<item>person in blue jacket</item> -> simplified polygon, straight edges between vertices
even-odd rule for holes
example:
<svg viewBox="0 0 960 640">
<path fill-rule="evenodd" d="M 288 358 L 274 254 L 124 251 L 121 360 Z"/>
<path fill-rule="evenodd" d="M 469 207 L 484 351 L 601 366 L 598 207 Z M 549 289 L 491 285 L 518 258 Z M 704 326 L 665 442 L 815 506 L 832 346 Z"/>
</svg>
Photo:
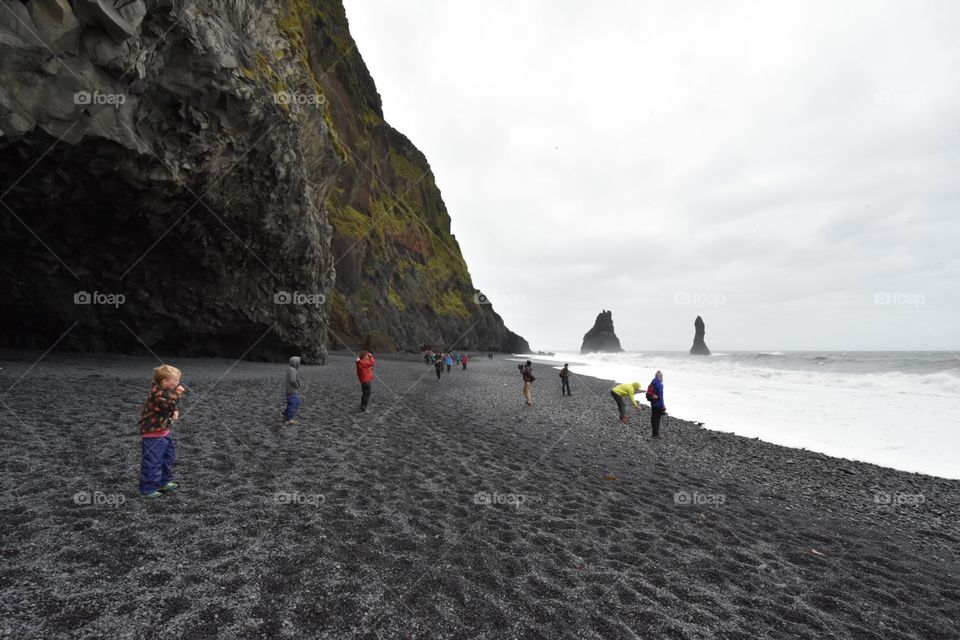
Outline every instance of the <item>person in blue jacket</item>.
<svg viewBox="0 0 960 640">
<path fill-rule="evenodd" d="M 654 438 L 660 438 L 660 426 L 662 417 L 666 414 L 666 407 L 664 401 L 663 378 L 662 371 L 658 370 L 651 384 L 653 392 L 650 396 L 651 408 L 651 418 L 652 434 Z"/>
<path fill-rule="evenodd" d="M 453 363 L 453 359 L 452 355 L 448 352 L 446 355 L 445 359 L 446 371 L 449 373 L 451 370 Z"/>
</svg>

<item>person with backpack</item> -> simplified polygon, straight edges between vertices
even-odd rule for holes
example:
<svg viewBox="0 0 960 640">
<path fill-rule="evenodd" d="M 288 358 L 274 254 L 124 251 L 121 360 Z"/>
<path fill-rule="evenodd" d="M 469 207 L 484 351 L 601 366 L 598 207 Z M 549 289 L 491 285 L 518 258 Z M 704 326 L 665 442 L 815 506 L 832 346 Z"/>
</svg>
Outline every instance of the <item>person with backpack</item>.
<svg viewBox="0 0 960 640">
<path fill-rule="evenodd" d="M 612 388 L 610 393 L 616 402 L 621 423 L 629 422 L 626 413 L 626 406 L 628 401 L 639 413 L 640 409 L 639 403 L 635 399 L 634 394 L 640 391 L 641 387 L 639 382 L 619 384 Z"/>
<path fill-rule="evenodd" d="M 532 372 L 532 363 L 528 359 L 525 364 L 518 365 L 523 381 L 523 394 L 526 400 L 526 406 L 532 406 L 532 383 L 536 379 Z"/>
<path fill-rule="evenodd" d="M 571 373 L 569 370 L 569 365 L 565 364 L 561 370 L 559 374 L 562 384 L 562 396 L 568 396 L 572 395 L 570 391 L 570 385 L 569 380 Z"/>
<path fill-rule="evenodd" d="M 666 407 L 664 401 L 663 378 L 662 371 L 658 370 L 653 379 L 648 387 L 646 395 L 647 400 L 651 402 L 651 416 L 652 438 L 660 438 L 660 427 L 662 418 L 666 413 Z"/>
</svg>

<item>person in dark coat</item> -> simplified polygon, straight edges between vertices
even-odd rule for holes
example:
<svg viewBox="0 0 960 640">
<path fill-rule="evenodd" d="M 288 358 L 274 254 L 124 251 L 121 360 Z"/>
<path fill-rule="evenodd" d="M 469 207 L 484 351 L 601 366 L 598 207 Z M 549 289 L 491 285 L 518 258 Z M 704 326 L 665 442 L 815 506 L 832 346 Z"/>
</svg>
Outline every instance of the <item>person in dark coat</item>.
<svg viewBox="0 0 960 640">
<path fill-rule="evenodd" d="M 651 405 L 651 417 L 652 435 L 655 439 L 660 437 L 660 428 L 662 418 L 667 412 L 664 400 L 663 379 L 662 371 L 657 370 L 654 378 L 651 382 L 652 392 L 650 399 Z"/>
<path fill-rule="evenodd" d="M 569 365 L 565 364 L 561 370 L 559 374 L 562 384 L 562 396 L 564 395 L 568 396 L 572 395 L 570 391 L 570 385 L 569 380 L 571 373 L 569 369 Z"/>
<path fill-rule="evenodd" d="M 523 382 L 523 394 L 526 401 L 526 406 L 532 406 L 532 384 L 535 380 L 532 370 L 532 364 L 528 359 L 525 364 L 517 365 L 521 373 Z"/>
</svg>

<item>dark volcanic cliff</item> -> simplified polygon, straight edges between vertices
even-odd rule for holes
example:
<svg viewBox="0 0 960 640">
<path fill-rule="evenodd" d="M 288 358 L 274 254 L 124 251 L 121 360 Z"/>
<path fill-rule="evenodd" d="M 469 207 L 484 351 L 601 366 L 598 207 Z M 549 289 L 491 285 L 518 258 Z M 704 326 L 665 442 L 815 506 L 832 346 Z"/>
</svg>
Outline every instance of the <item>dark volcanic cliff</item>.
<svg viewBox="0 0 960 640">
<path fill-rule="evenodd" d="M 612 318 L 612 311 L 607 310 L 603 310 L 597 317 L 594 325 L 584 336 L 580 353 L 584 354 L 596 352 L 618 353 L 623 351 L 618 338 L 615 333 Z"/>
<path fill-rule="evenodd" d="M 456 344 L 461 348 L 530 352 L 527 342 L 507 329 L 489 304 L 481 304 L 455 237 L 450 233 L 450 218 L 426 158 L 407 138 L 384 122 L 379 94 L 347 30 L 342 8 L 333 3 L 319 21 L 324 32 L 333 35 L 319 51 L 314 65 L 327 71 L 319 78 L 330 103 L 330 115 L 346 157 L 327 202 L 334 233 L 332 248 L 338 270 L 331 317 L 334 342 L 356 342 L 376 331 L 381 342 L 397 348 L 414 349 L 426 344 L 438 349 Z"/>
<path fill-rule="evenodd" d="M 299 350 L 310 360 L 321 355 L 335 335 L 333 347 L 370 337 L 379 347 L 413 348 L 422 343 L 488 349 L 527 350 L 526 342 L 508 331 L 491 308 L 475 304 L 472 284 L 426 161 L 407 139 L 383 123 L 377 91 L 350 37 L 342 5 L 335 1 L 277 0 L 2 0 L 0 7 L 0 251 L 0 346 L 183 353 L 271 358 Z"/>
</svg>

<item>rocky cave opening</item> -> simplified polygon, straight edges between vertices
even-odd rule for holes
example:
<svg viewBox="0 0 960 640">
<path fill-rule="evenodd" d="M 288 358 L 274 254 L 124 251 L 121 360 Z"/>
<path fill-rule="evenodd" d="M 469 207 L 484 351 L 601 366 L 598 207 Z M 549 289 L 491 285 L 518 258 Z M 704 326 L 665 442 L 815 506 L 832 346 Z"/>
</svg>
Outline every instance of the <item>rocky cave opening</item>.
<svg viewBox="0 0 960 640">
<path fill-rule="evenodd" d="M 0 277 L 4 283 L 0 307 L 0 347 L 46 350 L 56 344 L 58 349 L 103 352 L 145 353 L 273 359 L 298 351 L 272 331 L 270 319 L 252 320 L 247 308 L 253 292 L 260 300 L 273 294 L 263 283 L 273 280 L 271 267 L 249 251 L 243 237 L 252 233 L 207 202 L 200 187 L 186 188 L 150 153 L 135 154 L 118 144 L 99 138 L 85 138 L 74 145 L 39 131 L 2 146 L 0 172 Z"/>
</svg>

